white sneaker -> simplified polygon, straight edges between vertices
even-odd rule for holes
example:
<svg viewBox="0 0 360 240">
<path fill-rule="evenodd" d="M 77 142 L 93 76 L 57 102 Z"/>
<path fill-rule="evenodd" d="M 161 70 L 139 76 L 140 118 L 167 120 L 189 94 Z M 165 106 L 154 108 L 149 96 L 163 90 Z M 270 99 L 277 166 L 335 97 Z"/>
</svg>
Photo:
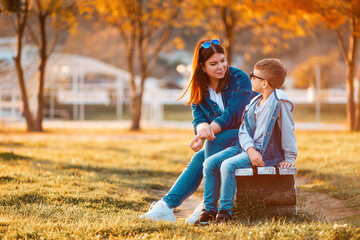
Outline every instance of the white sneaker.
<svg viewBox="0 0 360 240">
<path fill-rule="evenodd" d="M 169 208 L 167 204 L 162 200 L 158 200 L 160 201 L 154 202 L 152 203 L 148 211 L 148 212 L 143 215 L 140 216 L 140 218 L 151 219 L 157 221 L 162 221 L 160 220 L 171 222 L 176 222 L 176 218 L 173 212 L 174 210 L 173 208 Z"/>
<path fill-rule="evenodd" d="M 186 218 L 185 223 L 192 224 L 194 224 L 199 218 L 202 212 L 202 211 L 204 208 L 205 207 L 203 202 L 199 203 L 190 217 Z"/>
</svg>

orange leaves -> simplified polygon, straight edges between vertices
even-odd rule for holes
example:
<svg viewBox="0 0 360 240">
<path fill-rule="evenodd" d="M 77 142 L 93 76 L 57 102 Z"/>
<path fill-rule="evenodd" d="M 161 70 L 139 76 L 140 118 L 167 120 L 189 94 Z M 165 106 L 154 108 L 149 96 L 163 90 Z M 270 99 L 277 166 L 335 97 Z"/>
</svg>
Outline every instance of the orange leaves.
<svg viewBox="0 0 360 240">
<path fill-rule="evenodd" d="M 359 38 L 360 38 L 360 18 L 356 18 L 355 17 L 354 22 L 353 34 Z M 359 69 L 359 75 L 360 73 L 360 67 Z"/>
<path fill-rule="evenodd" d="M 272 2 L 277 9 L 277 12 L 282 11 L 286 14 L 299 19 L 299 22 L 306 21 L 306 26 L 311 27 L 318 25 L 325 27 L 329 27 L 333 29 L 338 29 L 342 25 L 346 23 L 350 18 L 355 17 L 360 18 L 360 1 L 356 0 L 350 0 L 346 1 L 340 0 L 304 0 L 300 1 L 294 0 L 272 0 Z M 299 35 L 303 32 L 298 31 Z"/>
<path fill-rule="evenodd" d="M 132 31 L 140 24 L 145 24 L 151 29 L 156 29 L 165 22 L 171 21 L 175 13 L 178 9 L 180 1 L 176 0 L 153 0 L 144 2 L 137 0 L 120 0 L 122 1 L 114 0 L 80 0 L 79 8 L 80 7 L 83 13 L 95 12 L 105 21 L 124 31 Z"/>
<path fill-rule="evenodd" d="M 172 38 L 172 42 L 171 40 L 168 45 L 169 45 L 169 48 L 174 49 L 172 48 L 180 49 L 184 49 L 185 47 L 185 43 L 183 39 L 178 37 L 177 37 L 173 39 Z"/>
</svg>

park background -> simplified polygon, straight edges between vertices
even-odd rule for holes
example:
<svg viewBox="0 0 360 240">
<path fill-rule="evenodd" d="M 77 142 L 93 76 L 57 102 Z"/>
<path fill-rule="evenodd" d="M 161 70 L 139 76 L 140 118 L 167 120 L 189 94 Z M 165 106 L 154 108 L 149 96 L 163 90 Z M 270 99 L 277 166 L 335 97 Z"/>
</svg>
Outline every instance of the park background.
<svg viewBox="0 0 360 240">
<path fill-rule="evenodd" d="M 360 35 L 360 0 L 244 1 L 110 0 L 8 0 L 1 0 L 0 11 L 0 116 L 1 123 L 0 143 L 0 234 L 6 238 L 102 238 L 173 238 L 206 239 L 210 238 L 289 239 L 360 239 L 360 188 L 359 184 L 360 124 L 358 43 Z M 236 221 L 228 226 L 212 226 L 201 228 L 186 225 L 179 219 L 178 224 L 154 223 L 138 219 L 138 215 L 145 212 L 152 201 L 159 199 L 170 187 L 187 164 L 192 154 L 187 145 L 193 135 L 190 107 L 184 105 L 186 98 L 177 101 L 186 86 L 191 67 L 192 52 L 197 41 L 203 38 L 219 38 L 226 49 L 231 65 L 250 73 L 254 64 L 264 57 L 278 57 L 288 66 L 288 77 L 284 89 L 296 103 L 294 117 L 299 154 L 296 165 L 298 169 L 297 182 L 299 213 L 297 217 L 272 217 L 249 206 L 245 208 L 237 207 Z M 194 209 L 201 196 L 201 187 L 189 203 Z M 181 219 L 185 210 L 180 208 L 176 213 Z"/>
</svg>

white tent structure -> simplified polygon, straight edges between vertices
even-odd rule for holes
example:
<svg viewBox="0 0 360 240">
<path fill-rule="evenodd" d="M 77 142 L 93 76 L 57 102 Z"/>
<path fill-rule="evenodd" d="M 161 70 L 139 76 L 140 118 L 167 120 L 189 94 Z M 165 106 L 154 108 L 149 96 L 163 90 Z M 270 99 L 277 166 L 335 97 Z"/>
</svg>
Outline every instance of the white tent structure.
<svg viewBox="0 0 360 240">
<path fill-rule="evenodd" d="M 60 53 L 56 53 L 51 56 L 48 63 L 46 76 L 48 80 L 46 88 L 50 91 L 50 119 L 55 115 L 55 99 L 64 104 L 73 104 L 73 118 L 77 120 L 85 120 L 85 114 L 84 107 L 89 104 L 94 105 L 98 104 L 107 105 L 114 102 L 116 105 L 116 111 L 117 119 L 122 119 L 123 103 L 126 96 L 126 90 L 129 83 L 129 73 L 125 71 L 95 59 L 77 55 Z M 113 80 L 97 81 L 90 83 L 85 81 L 85 76 L 90 74 L 101 74 L 111 76 Z M 69 81 L 59 81 L 61 79 L 72 79 Z"/>
<path fill-rule="evenodd" d="M 58 108 L 56 104 L 68 105 L 72 105 L 72 115 L 74 120 L 85 120 L 85 105 L 116 105 L 116 115 L 119 120 L 123 118 L 123 104 L 129 104 L 129 82 L 130 76 L 128 72 L 95 59 L 78 55 L 62 53 L 53 53 L 47 63 L 46 70 L 45 95 L 48 95 L 49 108 L 45 109 L 46 115 L 51 119 L 58 118 L 65 119 L 69 119 L 69 112 Z M 12 58 L 15 55 L 13 46 L 16 41 L 8 41 L 0 43 L 0 120 L 14 121 L 23 119 L 21 95 L 19 90 L 17 76 Z M 145 83 L 144 103 L 143 116 L 149 120 L 163 120 L 163 104 L 170 101 L 173 104 L 177 104 L 176 99 L 182 92 L 178 90 L 170 91 L 158 88 L 158 79 L 150 78 Z M 31 110 L 35 112 L 37 108 L 36 94 L 38 86 L 38 57 L 34 49 L 28 48 L 23 57 L 23 65 Z M 92 81 L 88 79 L 88 75 L 98 76 Z M 139 82 L 138 77 L 135 82 Z"/>
<path fill-rule="evenodd" d="M 115 91 L 117 118 L 121 120 L 124 95 L 124 87 L 127 83 L 130 75 L 125 71 L 114 67 L 110 65 L 94 59 L 76 55 L 59 53 L 54 53 L 50 58 L 47 64 L 46 73 L 45 91 L 50 95 L 50 109 L 48 109 L 50 118 L 54 118 L 57 113 L 55 107 L 56 100 L 64 104 L 73 104 L 73 117 L 80 120 L 84 120 L 84 106 L 87 104 L 108 104 L 115 99 L 110 99 L 109 90 Z M 22 106 L 21 98 L 14 63 L 8 60 L 0 62 L 0 118 L 6 117 L 10 120 L 17 120 L 21 118 Z M 23 57 L 23 64 L 27 89 L 29 96 L 31 110 L 34 112 L 37 108 L 36 94 L 38 85 L 38 57 L 34 54 L 28 54 Z M 93 73 L 110 75 L 116 81 L 111 81 L 99 83 L 84 83 L 85 75 Z M 72 80 L 64 82 L 57 81 L 64 78 Z"/>
<path fill-rule="evenodd" d="M 130 76 L 128 72 L 92 58 L 72 54 L 56 53 L 51 57 L 47 66 L 47 82 L 47 87 L 50 92 L 50 119 L 55 113 L 55 97 L 60 102 L 73 105 L 73 119 L 78 120 L 85 120 L 85 116 L 84 106 L 88 104 L 104 104 L 102 105 L 116 104 L 116 114 L 118 120 L 122 119 L 123 105 L 130 103 Z M 183 94 L 183 90 L 165 89 L 160 88 L 158 79 L 151 77 L 145 81 L 145 89 L 143 99 L 143 118 L 155 122 L 161 122 L 164 118 L 164 104 L 185 104 L 186 97 L 179 101 L 175 100 Z M 103 74 L 108 76 L 112 76 L 114 80 L 99 81 L 90 83 L 85 81 L 85 76 L 91 74 Z M 72 81 L 62 82 L 57 80 L 62 77 L 71 77 Z M 136 76 L 135 82 L 140 85 L 140 78 Z"/>
</svg>

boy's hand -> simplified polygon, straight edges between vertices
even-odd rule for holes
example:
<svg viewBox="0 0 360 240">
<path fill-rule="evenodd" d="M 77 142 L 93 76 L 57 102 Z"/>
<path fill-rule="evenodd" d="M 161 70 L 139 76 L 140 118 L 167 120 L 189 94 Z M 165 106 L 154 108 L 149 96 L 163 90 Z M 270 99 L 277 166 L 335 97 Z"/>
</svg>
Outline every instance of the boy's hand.
<svg viewBox="0 0 360 240">
<path fill-rule="evenodd" d="M 211 127 L 208 123 L 202 123 L 198 125 L 197 130 L 197 135 L 202 139 L 206 139 L 210 141 L 213 141 L 215 139 L 215 135 Z"/>
<path fill-rule="evenodd" d="M 263 160 L 262 156 L 254 147 L 250 147 L 247 151 L 247 153 L 253 166 L 262 167 L 266 166 L 265 165 L 264 161 Z"/>
<path fill-rule="evenodd" d="M 195 136 L 194 136 L 189 145 L 191 149 L 195 152 L 198 152 L 203 147 L 204 141 L 204 140 L 198 137 L 198 135 L 197 135 Z"/>
<path fill-rule="evenodd" d="M 284 168 L 289 167 L 293 167 L 296 165 L 294 163 L 286 161 L 283 161 L 279 163 L 279 166 Z"/>
</svg>

